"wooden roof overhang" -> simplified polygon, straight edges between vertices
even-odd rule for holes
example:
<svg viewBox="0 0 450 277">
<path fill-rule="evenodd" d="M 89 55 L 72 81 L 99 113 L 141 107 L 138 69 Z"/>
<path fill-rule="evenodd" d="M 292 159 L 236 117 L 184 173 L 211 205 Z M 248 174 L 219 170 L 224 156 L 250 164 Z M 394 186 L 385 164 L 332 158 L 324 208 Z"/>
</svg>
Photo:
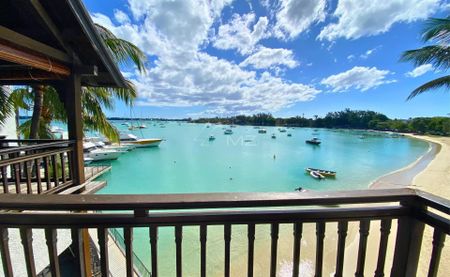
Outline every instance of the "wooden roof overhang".
<svg viewBox="0 0 450 277">
<path fill-rule="evenodd" d="M 79 74 L 81 78 L 81 85 L 86 86 L 119 87 L 127 87 L 124 79 L 97 31 L 88 12 L 80 0 L 2 0 L 0 4 L 0 85 L 18 85 L 38 83 L 54 83 L 67 79 L 73 74 Z"/>
</svg>

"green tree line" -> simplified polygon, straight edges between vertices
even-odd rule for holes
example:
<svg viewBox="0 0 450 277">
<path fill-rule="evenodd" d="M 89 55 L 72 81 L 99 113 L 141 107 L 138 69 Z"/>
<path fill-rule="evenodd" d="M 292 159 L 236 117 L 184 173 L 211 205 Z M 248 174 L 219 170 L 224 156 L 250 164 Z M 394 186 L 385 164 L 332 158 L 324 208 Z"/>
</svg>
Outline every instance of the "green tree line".
<svg viewBox="0 0 450 277">
<path fill-rule="evenodd" d="M 243 115 L 228 117 L 202 118 L 190 121 L 196 123 L 218 123 L 232 125 L 276 126 L 297 127 L 328 128 L 365 129 L 369 129 L 387 131 L 406 132 L 424 134 L 450 136 L 450 117 L 422 117 L 406 119 L 389 119 L 386 115 L 373 111 L 353 110 L 347 109 L 342 111 L 328 113 L 323 117 L 307 118 L 300 116 L 285 118 L 277 118 L 269 113 L 260 113 L 249 116 Z"/>
</svg>

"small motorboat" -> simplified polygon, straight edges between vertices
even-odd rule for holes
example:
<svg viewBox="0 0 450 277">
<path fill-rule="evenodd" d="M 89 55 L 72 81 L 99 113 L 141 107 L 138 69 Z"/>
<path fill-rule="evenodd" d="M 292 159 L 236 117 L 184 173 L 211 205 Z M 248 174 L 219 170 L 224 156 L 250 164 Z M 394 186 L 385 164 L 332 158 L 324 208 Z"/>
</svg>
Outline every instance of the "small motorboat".
<svg viewBox="0 0 450 277">
<path fill-rule="evenodd" d="M 136 127 L 139 129 L 144 129 L 148 127 L 144 124 L 142 124 Z"/>
<path fill-rule="evenodd" d="M 320 169 L 312 168 L 309 167 L 305 169 L 309 173 L 313 171 L 316 172 L 320 173 L 322 176 L 331 177 L 336 177 L 336 172 L 334 171 Z"/>
<path fill-rule="evenodd" d="M 124 152 L 119 151 L 115 150 L 104 149 L 97 147 L 94 143 L 90 142 L 88 142 L 83 144 L 84 154 L 84 159 L 87 160 L 94 161 L 115 160 L 119 158 L 119 156 L 123 154 Z"/>
<path fill-rule="evenodd" d="M 271 138 L 274 139 L 276 139 L 276 135 L 274 134 L 272 134 Z"/>
<path fill-rule="evenodd" d="M 288 137 L 292 137 L 292 134 L 290 133 L 287 134 Z"/>
<path fill-rule="evenodd" d="M 315 137 L 312 139 L 304 141 L 309 144 L 318 145 L 322 144 L 321 143 L 321 141 L 316 137 Z"/>
<path fill-rule="evenodd" d="M 225 135 L 229 135 L 233 134 L 233 131 L 230 129 L 226 129 L 224 132 Z"/>
<path fill-rule="evenodd" d="M 131 134 L 120 134 L 120 141 L 121 145 L 124 145 L 131 144 L 138 148 L 157 147 L 162 141 L 162 139 L 156 138 L 138 139 L 135 135 Z"/>
<path fill-rule="evenodd" d="M 317 171 L 311 171 L 309 172 L 310 176 L 311 176 L 316 179 L 324 179 L 325 177 Z"/>
<path fill-rule="evenodd" d="M 210 136 L 209 137 L 209 141 L 214 141 L 215 139 L 216 138 L 212 135 Z"/>
<path fill-rule="evenodd" d="M 259 128 L 258 133 L 263 134 L 267 133 L 267 130 L 265 129 L 260 129 Z"/>
<path fill-rule="evenodd" d="M 277 129 L 280 130 L 278 131 L 282 133 L 286 132 L 286 129 L 282 128 Z"/>
</svg>

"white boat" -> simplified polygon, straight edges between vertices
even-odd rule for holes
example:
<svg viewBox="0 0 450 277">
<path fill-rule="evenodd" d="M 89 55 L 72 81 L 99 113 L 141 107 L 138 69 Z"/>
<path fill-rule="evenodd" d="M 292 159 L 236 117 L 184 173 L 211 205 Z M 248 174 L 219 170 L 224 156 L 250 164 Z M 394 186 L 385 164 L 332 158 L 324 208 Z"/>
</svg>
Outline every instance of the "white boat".
<svg viewBox="0 0 450 277">
<path fill-rule="evenodd" d="M 93 143 L 92 142 L 88 142 L 83 144 L 84 152 L 84 158 L 85 160 L 98 161 L 110 160 L 114 160 L 120 158 L 118 157 L 124 153 L 119 151 L 99 148 Z"/>
<path fill-rule="evenodd" d="M 144 129 L 148 127 L 144 124 L 140 124 L 142 125 L 137 126 L 137 128 L 142 129 Z"/>
<path fill-rule="evenodd" d="M 278 131 L 282 133 L 286 132 L 286 129 L 282 128 L 277 129 L 280 130 Z"/>
<path fill-rule="evenodd" d="M 129 145 L 129 144 L 133 145 L 137 148 L 158 147 L 162 140 L 163 139 L 155 138 L 140 139 L 136 136 L 132 134 L 127 134 L 121 133 L 120 136 L 120 141 L 121 145 Z"/>
<path fill-rule="evenodd" d="M 230 129 L 226 129 L 224 132 L 225 135 L 229 135 L 233 134 L 233 131 Z"/>
<path fill-rule="evenodd" d="M 325 178 L 322 174 L 317 171 L 311 171 L 309 172 L 310 176 L 311 176 L 316 179 L 323 179 Z"/>
</svg>

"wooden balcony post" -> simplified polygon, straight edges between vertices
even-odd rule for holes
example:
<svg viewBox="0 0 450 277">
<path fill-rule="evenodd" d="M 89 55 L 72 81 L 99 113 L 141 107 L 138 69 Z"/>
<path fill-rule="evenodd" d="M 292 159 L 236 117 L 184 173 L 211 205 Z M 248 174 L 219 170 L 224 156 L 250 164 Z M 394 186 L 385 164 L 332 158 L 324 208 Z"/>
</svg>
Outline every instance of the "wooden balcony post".
<svg viewBox="0 0 450 277">
<path fill-rule="evenodd" d="M 81 80 L 80 75 L 74 73 L 66 81 L 62 96 L 68 119 L 68 129 L 69 139 L 75 141 L 74 150 L 72 154 L 72 163 L 74 175 L 74 185 L 85 183 L 83 150 L 83 121 L 82 116 L 81 95 L 82 91 L 81 86 Z"/>
<path fill-rule="evenodd" d="M 416 276 L 420 253 L 424 229 L 424 223 L 414 218 L 414 212 L 424 207 L 414 206 L 410 208 L 412 213 L 408 216 L 400 217 L 398 220 L 398 226 L 395 246 L 392 269 L 391 270 L 391 276 Z M 401 204 L 405 206 L 412 204 L 403 202 Z"/>
</svg>

